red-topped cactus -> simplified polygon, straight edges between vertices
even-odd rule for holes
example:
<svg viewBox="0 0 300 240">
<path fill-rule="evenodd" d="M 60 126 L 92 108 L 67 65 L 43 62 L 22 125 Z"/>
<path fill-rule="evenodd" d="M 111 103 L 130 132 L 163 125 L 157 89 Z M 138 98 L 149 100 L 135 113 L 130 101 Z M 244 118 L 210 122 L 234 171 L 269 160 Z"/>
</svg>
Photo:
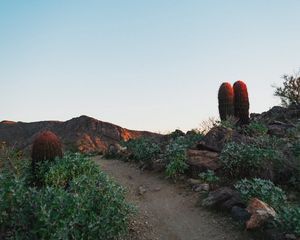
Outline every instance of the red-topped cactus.
<svg viewBox="0 0 300 240">
<path fill-rule="evenodd" d="M 50 161 L 55 159 L 55 157 L 60 157 L 60 159 L 63 155 L 62 149 L 62 145 L 59 139 L 53 132 L 49 131 L 45 131 L 38 135 L 37 137 L 34 141 L 32 148 L 32 167 L 34 172 L 35 170 L 36 164 L 37 162 L 41 162 L 46 160 L 50 160 Z"/>
<path fill-rule="evenodd" d="M 229 116 L 233 116 L 234 114 L 234 92 L 232 87 L 230 83 L 226 82 L 225 82 L 223 83 L 222 83 L 219 89 L 218 94 L 219 112 L 220 118 L 222 121 L 226 120 Z"/>
<path fill-rule="evenodd" d="M 234 114 L 239 120 L 240 124 L 248 124 L 249 122 L 249 100 L 248 95 L 247 86 L 244 82 L 239 80 L 240 81 L 236 81 L 233 86 L 234 92 Z"/>
</svg>

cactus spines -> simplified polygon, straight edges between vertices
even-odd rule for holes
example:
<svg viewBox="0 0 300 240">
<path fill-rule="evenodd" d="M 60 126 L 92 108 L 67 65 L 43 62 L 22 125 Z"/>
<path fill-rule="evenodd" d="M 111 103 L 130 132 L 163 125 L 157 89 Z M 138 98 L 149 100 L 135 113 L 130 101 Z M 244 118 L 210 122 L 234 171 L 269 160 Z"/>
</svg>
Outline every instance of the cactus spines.
<svg viewBox="0 0 300 240">
<path fill-rule="evenodd" d="M 33 143 L 32 150 L 32 156 L 31 154 L 32 160 L 32 168 L 33 172 L 35 172 L 36 164 L 37 162 L 41 162 L 45 160 L 50 160 L 50 161 L 55 159 L 55 157 L 61 157 L 63 156 L 61 143 L 59 139 L 53 132 L 49 131 L 45 131 L 41 133 L 40 133 L 34 141 Z"/>
<path fill-rule="evenodd" d="M 230 83 L 226 82 L 225 82 L 221 84 L 221 85 L 218 92 L 218 96 L 219 112 L 220 118 L 222 121 L 226 120 L 229 116 L 233 116 L 234 114 L 234 92 L 232 87 Z"/>
<path fill-rule="evenodd" d="M 244 82 L 239 80 L 240 81 L 236 81 L 233 86 L 234 92 L 234 114 L 239 120 L 240 124 L 248 124 L 249 122 L 249 102 L 248 95 L 247 86 Z"/>
</svg>

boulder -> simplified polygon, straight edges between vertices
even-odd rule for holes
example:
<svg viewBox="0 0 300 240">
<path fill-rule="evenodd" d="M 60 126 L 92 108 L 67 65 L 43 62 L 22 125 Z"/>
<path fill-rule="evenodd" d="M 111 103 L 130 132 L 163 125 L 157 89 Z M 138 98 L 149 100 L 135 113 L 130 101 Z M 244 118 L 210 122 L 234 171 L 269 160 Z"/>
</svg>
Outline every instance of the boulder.
<svg viewBox="0 0 300 240">
<path fill-rule="evenodd" d="M 224 207 L 224 202 L 225 203 L 230 200 L 233 200 L 231 201 L 236 203 L 232 205 L 232 207 L 235 205 L 241 205 L 242 203 L 240 196 L 238 192 L 228 187 L 223 187 L 209 193 L 208 197 L 203 200 L 202 202 L 202 206 L 207 207 L 213 207 L 220 208 L 224 210 L 228 210 L 228 208 L 226 207 Z"/>
<path fill-rule="evenodd" d="M 249 203 L 248 208 L 247 206 L 247 211 L 251 214 L 251 218 L 246 222 L 246 228 L 249 229 L 254 229 L 258 228 L 262 226 L 268 221 L 276 216 L 276 213 L 274 209 L 264 202 L 260 200 L 257 198 L 252 198 Z"/>
<path fill-rule="evenodd" d="M 221 166 L 219 162 L 219 154 L 215 152 L 208 151 L 202 150 L 194 150 L 191 149 L 187 150 L 187 163 L 189 166 L 190 174 L 194 177 L 198 177 L 199 173 L 200 173 L 207 170 L 211 170 L 215 171 L 219 169 Z"/>
<path fill-rule="evenodd" d="M 199 142 L 195 147 L 199 150 L 207 150 L 217 152 L 221 152 L 224 146 L 227 142 L 231 142 L 231 141 L 239 143 L 248 143 L 250 138 L 243 135 L 232 129 L 223 127 L 221 126 L 217 126 L 215 127 L 214 127 L 204 136 L 203 141 Z"/>
<path fill-rule="evenodd" d="M 231 215 L 234 220 L 241 222 L 245 222 L 249 220 L 251 216 L 251 214 L 244 208 L 237 206 L 233 206 L 231 210 Z"/>
<path fill-rule="evenodd" d="M 286 136 L 287 134 L 288 129 L 295 127 L 295 125 L 293 124 L 288 124 L 278 121 L 272 121 L 268 126 L 268 134 L 274 136 L 282 138 Z"/>
</svg>

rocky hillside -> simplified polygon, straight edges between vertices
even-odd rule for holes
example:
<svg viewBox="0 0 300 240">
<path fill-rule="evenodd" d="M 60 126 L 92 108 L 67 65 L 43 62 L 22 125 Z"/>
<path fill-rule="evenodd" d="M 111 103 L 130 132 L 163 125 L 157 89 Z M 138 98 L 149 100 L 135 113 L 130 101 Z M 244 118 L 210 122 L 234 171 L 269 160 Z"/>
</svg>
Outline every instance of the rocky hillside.
<svg viewBox="0 0 300 240">
<path fill-rule="evenodd" d="M 14 146 L 16 149 L 28 151 L 29 150 L 34 139 L 39 132 L 46 130 L 50 130 L 59 136 L 64 146 L 65 150 L 78 150 L 85 153 L 100 152 L 105 152 L 111 144 L 116 144 L 123 140 L 133 139 L 144 136 L 158 138 L 160 138 L 162 135 L 150 132 L 129 130 L 113 124 L 105 122 L 86 116 L 81 116 L 64 122 L 56 121 L 45 121 L 28 123 L 20 122 L 4 121 L 0 122 L 0 142 L 4 142 L 10 146 Z"/>
</svg>

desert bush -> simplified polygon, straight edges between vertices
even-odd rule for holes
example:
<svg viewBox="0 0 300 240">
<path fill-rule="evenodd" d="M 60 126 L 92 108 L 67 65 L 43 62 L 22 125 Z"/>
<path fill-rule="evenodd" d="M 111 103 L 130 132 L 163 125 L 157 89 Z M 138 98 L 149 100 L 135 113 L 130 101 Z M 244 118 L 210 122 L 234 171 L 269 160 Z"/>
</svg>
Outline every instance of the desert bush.
<svg viewBox="0 0 300 240">
<path fill-rule="evenodd" d="M 203 135 L 207 134 L 213 127 L 217 126 L 219 122 L 216 118 L 212 117 L 210 117 L 206 120 L 204 120 L 200 122 L 198 130 L 200 134 L 201 133 Z"/>
<path fill-rule="evenodd" d="M 164 154 L 164 158 L 166 161 L 166 176 L 174 179 L 178 178 L 179 175 L 183 174 L 188 167 L 186 163 L 187 158 L 186 155 L 186 150 L 194 145 L 198 142 L 203 138 L 203 136 L 200 132 L 194 131 L 190 131 L 184 136 L 180 136 L 176 138 L 171 140 L 167 146 Z"/>
<path fill-rule="evenodd" d="M 237 118 L 233 116 L 229 116 L 227 119 L 219 122 L 219 125 L 226 128 L 233 129 L 237 129 L 238 118 Z"/>
<path fill-rule="evenodd" d="M 267 180 L 256 178 L 252 178 L 254 179 L 244 179 L 239 181 L 235 184 L 235 188 L 238 190 L 241 195 L 242 199 L 247 203 L 251 198 L 256 197 L 265 202 L 276 209 L 280 209 L 285 203 L 286 205 L 286 196 L 283 190 L 280 188 L 274 185 L 274 183 L 269 180 Z"/>
<path fill-rule="evenodd" d="M 285 74 L 282 78 L 283 80 L 283 86 L 281 87 L 276 87 L 275 85 L 275 91 L 274 95 L 280 97 L 281 101 L 283 106 L 288 106 L 292 104 L 300 105 L 300 79 L 299 72 L 298 74 L 290 75 Z"/>
<path fill-rule="evenodd" d="M 268 130 L 267 126 L 265 124 L 258 122 L 250 122 L 248 125 L 247 124 L 243 130 L 245 134 L 254 137 L 259 136 L 263 136 L 267 134 Z"/>
<path fill-rule="evenodd" d="M 287 207 L 283 207 L 278 213 L 276 217 L 275 222 L 276 226 L 280 228 L 283 231 L 289 233 L 293 233 L 297 236 L 299 237 L 300 235 L 300 206 L 285 206 Z"/>
<path fill-rule="evenodd" d="M 203 172 L 199 174 L 200 179 L 205 182 L 213 184 L 217 183 L 220 179 L 215 173 L 213 170 L 208 170 L 205 172 Z"/>
<path fill-rule="evenodd" d="M 278 159 L 278 153 L 272 148 L 262 147 L 257 144 L 250 144 L 236 143 L 233 142 L 226 144 L 221 153 L 220 157 L 220 161 L 225 174 L 229 177 L 235 179 L 239 179 L 247 177 L 259 176 L 265 169 L 266 166 L 270 167 L 275 160 Z"/>
<path fill-rule="evenodd" d="M 13 174 L 4 172 L 0 174 L 0 227 L 0 239 L 113 239 L 126 233 L 127 229 L 128 219 L 132 212 L 132 207 L 125 202 L 124 193 L 124 189 L 111 180 L 88 158 L 78 154 L 71 154 L 59 160 L 40 162 L 40 174 L 44 173 L 44 185 L 37 188 L 28 184 L 24 176 L 17 176 Z M 29 172 L 25 170 L 25 176 Z M 28 164 L 26 168 L 31 168 Z M 41 166 L 44 164 L 48 166 Z"/>
<path fill-rule="evenodd" d="M 149 138 L 136 138 L 138 139 L 133 139 L 126 142 L 123 144 L 127 147 L 128 151 L 132 153 L 132 158 L 146 167 L 150 167 L 151 168 L 153 164 L 153 160 L 155 160 L 158 156 L 160 154 L 161 150 L 159 146 L 153 139 Z"/>
<path fill-rule="evenodd" d="M 188 144 L 185 138 L 186 137 L 179 137 L 174 140 L 173 140 L 167 145 L 165 154 L 165 158 L 167 163 L 166 168 L 166 175 L 171 178 L 176 179 L 179 175 L 184 173 L 184 171 L 189 167 L 186 163 L 186 151 Z"/>
<path fill-rule="evenodd" d="M 201 132 L 194 130 L 192 130 L 188 132 L 184 137 L 183 143 L 186 147 L 187 148 L 193 147 L 195 144 L 202 140 L 204 136 L 203 135 Z"/>
</svg>

